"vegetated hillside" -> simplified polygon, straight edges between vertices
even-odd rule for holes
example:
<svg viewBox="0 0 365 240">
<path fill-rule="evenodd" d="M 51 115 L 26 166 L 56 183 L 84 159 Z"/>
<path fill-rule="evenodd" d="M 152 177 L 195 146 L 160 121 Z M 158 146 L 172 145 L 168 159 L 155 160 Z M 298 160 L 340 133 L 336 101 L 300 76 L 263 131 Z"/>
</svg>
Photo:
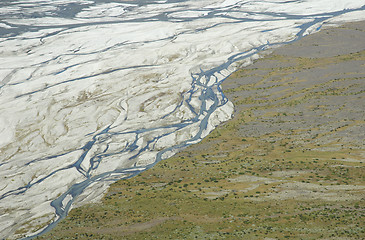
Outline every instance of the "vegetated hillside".
<svg viewBox="0 0 365 240">
<path fill-rule="evenodd" d="M 323 30 L 292 45 L 281 48 L 247 68 L 239 70 L 223 83 L 225 94 L 235 103 L 236 109 L 234 118 L 216 129 L 199 144 L 191 146 L 170 159 L 161 162 L 151 169 L 134 178 L 114 183 L 101 203 L 88 205 L 72 210 L 68 217 L 52 231 L 39 239 L 213 239 L 362 239 L 365 235 L 365 168 L 365 76 L 365 22 L 345 24 L 340 28 Z"/>
</svg>

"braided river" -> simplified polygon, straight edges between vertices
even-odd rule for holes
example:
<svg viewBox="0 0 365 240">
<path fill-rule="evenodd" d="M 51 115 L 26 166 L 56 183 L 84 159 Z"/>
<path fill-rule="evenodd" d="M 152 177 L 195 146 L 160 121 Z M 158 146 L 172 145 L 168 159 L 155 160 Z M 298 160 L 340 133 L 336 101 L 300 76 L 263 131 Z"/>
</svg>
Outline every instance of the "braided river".
<svg viewBox="0 0 365 240">
<path fill-rule="evenodd" d="M 158 162 L 171 156 L 184 147 L 198 142 L 222 122 L 229 120 L 234 112 L 234 106 L 222 93 L 220 85 L 233 71 L 250 63 L 275 47 L 295 41 L 322 28 L 365 19 L 365 0 L 145 0 L 1 0 L 0 5 L 0 239 L 30 239 L 51 229 L 66 216 L 71 208 L 100 200 L 110 184 L 117 180 L 130 178 L 152 167 Z"/>
</svg>

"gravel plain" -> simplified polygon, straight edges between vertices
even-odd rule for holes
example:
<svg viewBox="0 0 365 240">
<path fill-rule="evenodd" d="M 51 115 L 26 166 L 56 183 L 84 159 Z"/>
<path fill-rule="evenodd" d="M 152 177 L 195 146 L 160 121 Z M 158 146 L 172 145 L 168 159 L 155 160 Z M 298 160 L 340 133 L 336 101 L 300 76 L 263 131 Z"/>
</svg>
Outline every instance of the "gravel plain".
<svg viewBox="0 0 365 240">
<path fill-rule="evenodd" d="M 108 193 L 100 203 L 88 205 L 72 210 L 67 218 L 52 231 L 41 238 L 100 239 L 363 239 L 365 235 L 365 183 L 364 178 L 365 156 L 365 63 L 365 22 L 354 22 L 335 28 L 324 29 L 290 45 L 278 48 L 250 66 L 236 71 L 222 85 L 224 92 L 235 105 L 234 117 L 218 127 L 200 143 L 188 147 L 171 158 L 161 162 L 151 169 L 134 178 L 117 182 L 111 185 Z"/>
</svg>

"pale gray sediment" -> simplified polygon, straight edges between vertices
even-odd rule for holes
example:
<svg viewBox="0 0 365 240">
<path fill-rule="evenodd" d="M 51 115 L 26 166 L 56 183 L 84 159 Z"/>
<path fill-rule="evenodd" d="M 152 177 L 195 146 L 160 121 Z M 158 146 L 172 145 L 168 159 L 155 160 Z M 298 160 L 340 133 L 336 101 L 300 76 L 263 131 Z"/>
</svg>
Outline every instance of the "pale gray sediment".
<svg viewBox="0 0 365 240">
<path fill-rule="evenodd" d="M 71 217 L 67 218 L 51 232 L 39 238 L 43 239 L 59 236 L 63 238 L 92 233 L 100 239 L 107 237 L 134 239 L 154 238 L 158 239 L 173 238 L 222 239 L 221 232 L 228 239 L 283 239 L 287 237 L 313 239 L 358 239 L 363 233 L 363 206 L 365 185 L 361 172 L 364 167 L 365 148 L 364 144 L 365 54 L 365 22 L 349 23 L 334 29 L 326 29 L 292 44 L 277 49 L 248 67 L 238 70 L 222 83 L 223 92 L 235 105 L 234 117 L 218 127 L 200 143 L 189 146 L 171 158 L 165 160 L 134 178 L 119 181 L 112 185 L 100 204 L 86 205 L 71 211 Z M 92 223 L 98 215 L 101 222 Z M 108 227 L 100 229 L 101 224 Z M 94 215 L 89 217 L 89 210 Z M 116 210 L 121 211 L 115 216 Z"/>
<path fill-rule="evenodd" d="M 205 53 L 207 59 L 213 56 L 217 62 L 211 65 L 224 64 L 209 70 L 195 69 L 195 62 L 188 57 L 179 59 L 180 54 L 185 48 L 177 49 L 178 55 L 168 55 L 169 49 L 163 50 L 162 46 L 169 46 L 170 40 L 178 38 L 190 53 L 191 48 L 190 43 L 199 40 L 189 31 L 167 32 L 154 40 L 149 40 L 144 36 L 154 36 L 152 32 L 146 34 L 145 28 L 131 40 L 141 42 L 146 51 L 140 48 L 137 54 L 133 51 L 129 54 L 130 44 L 118 37 L 125 36 L 124 27 L 111 27 L 111 22 L 90 22 L 81 28 L 82 24 L 70 24 L 62 25 L 62 34 L 67 40 L 58 37 L 59 32 L 51 26 L 42 26 L 48 33 L 38 35 L 34 38 L 39 44 L 36 49 L 29 45 L 26 50 L 18 51 L 30 54 L 21 59 L 29 63 L 28 59 L 43 59 L 42 51 L 46 51 L 51 47 L 55 53 L 30 68 L 30 72 L 42 69 L 41 79 L 43 84 L 31 84 L 33 80 L 14 77 L 15 85 L 6 79 L 4 89 L 9 86 L 21 89 L 17 84 L 25 84 L 31 86 L 20 93 L 14 93 L 15 102 L 9 101 L 4 109 L 17 119 L 26 119 L 20 116 L 37 116 L 7 130 L 8 142 L 14 144 L 5 151 L 7 162 L 4 169 L 13 164 L 13 159 L 19 158 L 24 165 L 11 171 L 27 173 L 16 181 L 4 180 L 11 183 L 2 196 L 4 208 L 12 214 L 5 219 L 9 233 L 16 231 L 26 236 L 37 219 L 33 216 L 47 214 L 47 219 L 57 218 L 56 222 L 51 223 L 46 230 L 51 228 L 66 215 L 71 206 L 96 200 L 107 187 L 107 181 L 132 176 L 147 168 L 153 167 L 155 163 L 173 153 L 175 149 L 199 141 L 220 122 L 229 119 L 231 111 L 215 111 L 221 107 L 228 107 L 227 99 L 221 96 L 215 85 L 225 78 L 230 71 L 225 71 L 237 60 L 247 58 L 267 47 L 274 46 L 284 40 L 301 38 L 304 32 L 316 30 L 324 20 L 353 11 L 348 9 L 334 12 L 311 15 L 303 23 L 304 15 L 284 15 L 293 22 L 292 31 L 288 25 L 282 31 L 278 29 L 277 20 L 263 28 L 273 30 L 262 43 L 262 36 L 257 43 L 248 39 L 256 39 L 254 34 L 247 33 L 240 37 L 222 30 L 222 26 L 233 28 L 234 24 L 241 28 L 242 21 L 217 24 L 216 20 L 224 20 L 218 13 L 211 26 L 199 27 L 196 32 L 210 32 L 215 25 L 219 27 L 213 35 L 227 37 L 218 44 L 207 45 L 207 50 L 213 48 L 218 51 L 193 50 L 200 54 Z M 171 77 L 167 86 L 162 80 L 170 70 L 170 65 L 157 73 L 147 74 L 147 69 L 153 66 L 160 66 L 156 58 L 171 63 L 175 60 L 181 68 L 173 70 L 175 77 L 180 70 L 184 77 L 191 64 L 193 84 L 184 83 L 177 77 L 175 82 Z M 240 46 L 242 41 L 250 41 L 250 48 L 243 46 L 241 50 L 252 49 L 252 51 L 240 53 L 234 49 L 235 43 L 221 53 L 221 60 L 216 59 L 218 53 L 232 40 L 238 41 Z M 132 57 L 127 64 L 120 63 L 113 65 L 110 59 L 120 58 L 121 52 Z M 12 210 L 23 207 L 23 202 L 28 204 L 22 217 Z M 140 23 L 139 18 L 127 22 L 123 19 L 112 23 L 121 24 Z M 13 60 L 19 74 L 24 73 L 21 61 Z M 41 191 L 48 208 L 37 206 L 40 196 Z M 151 22 L 157 27 L 160 23 L 155 21 L 155 16 L 144 18 L 142 22 Z M 35 210 L 31 210 L 29 195 L 32 191 L 37 193 L 32 195 Z M 161 86 L 160 94 L 148 92 L 156 86 Z M 89 46 L 89 39 L 103 35 L 108 38 L 97 37 L 97 41 Z M 28 128 L 32 129 L 19 136 L 13 133 Z M 142 82 L 134 82 L 130 88 L 128 79 L 140 79 Z M 18 146 L 22 146 L 21 154 L 13 158 Z M 154 48 L 159 49 L 162 57 L 152 54 Z M 67 55 L 64 65 L 57 61 Z M 45 76 L 51 66 L 58 70 L 49 71 L 49 78 Z M 186 133 L 192 135 L 189 141 L 184 138 Z M 34 102 L 23 104 L 28 97 Z M 48 105 L 52 106 L 50 112 L 44 111 Z M 193 40 L 187 40 L 185 36 L 194 36 Z M 129 71 L 134 77 L 127 75 L 122 71 Z M 213 15 L 207 15 L 207 20 L 211 21 Z M 47 185 L 47 190 L 42 189 L 42 184 Z M 183 114 L 178 113 L 176 109 L 182 109 Z M 206 58 L 199 55 L 198 61 Z M 9 201 L 18 204 L 9 206 Z M 181 97 L 177 91 L 185 92 Z M 8 77 L 16 75 L 11 71 Z M 128 88 L 128 95 L 122 92 Z M 36 138 L 29 134 L 41 135 Z M 164 149 L 157 153 L 152 150 Z M 167 89 L 180 89 L 173 92 Z M 198 37 L 202 41 L 206 44 L 204 38 Z M 86 81 L 89 87 L 84 89 Z M 193 125 L 199 120 L 199 126 Z M 24 226 L 27 220 L 29 228 Z M 103 29 L 103 34 L 96 29 Z M 64 49 L 70 52 L 65 55 Z M 268 30 L 258 30 L 263 33 Z M 243 6 L 242 11 L 248 10 Z M 39 19 L 35 22 L 44 22 Z M 49 164 L 46 170 L 42 169 Z M 17 108 L 23 106 L 24 110 Z M 146 95 L 140 95 L 141 91 Z M 247 18 L 242 19 L 245 23 Z"/>
</svg>

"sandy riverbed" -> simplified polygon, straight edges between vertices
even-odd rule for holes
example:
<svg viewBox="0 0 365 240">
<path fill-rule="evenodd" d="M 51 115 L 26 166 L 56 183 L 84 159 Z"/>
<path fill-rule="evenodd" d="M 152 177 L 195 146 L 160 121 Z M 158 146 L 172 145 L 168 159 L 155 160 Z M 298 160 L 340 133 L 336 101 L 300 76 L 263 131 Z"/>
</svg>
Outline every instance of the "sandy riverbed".
<svg viewBox="0 0 365 240">
<path fill-rule="evenodd" d="M 112 185 L 101 203 L 88 205 L 72 210 L 68 217 L 43 239 L 59 237 L 76 237 L 86 239 L 90 237 L 118 239 L 169 239 L 285 239 L 360 239 L 364 234 L 364 219 L 365 183 L 363 177 L 364 170 L 365 98 L 365 22 L 349 23 L 334 29 L 325 29 L 288 46 L 280 48 L 248 67 L 235 72 L 223 85 L 224 92 L 235 105 L 234 118 L 216 129 L 200 143 L 189 147 L 170 159 L 161 162 L 153 168 L 132 179 L 120 181 Z M 118 228 L 122 231 L 112 231 Z"/>
</svg>

